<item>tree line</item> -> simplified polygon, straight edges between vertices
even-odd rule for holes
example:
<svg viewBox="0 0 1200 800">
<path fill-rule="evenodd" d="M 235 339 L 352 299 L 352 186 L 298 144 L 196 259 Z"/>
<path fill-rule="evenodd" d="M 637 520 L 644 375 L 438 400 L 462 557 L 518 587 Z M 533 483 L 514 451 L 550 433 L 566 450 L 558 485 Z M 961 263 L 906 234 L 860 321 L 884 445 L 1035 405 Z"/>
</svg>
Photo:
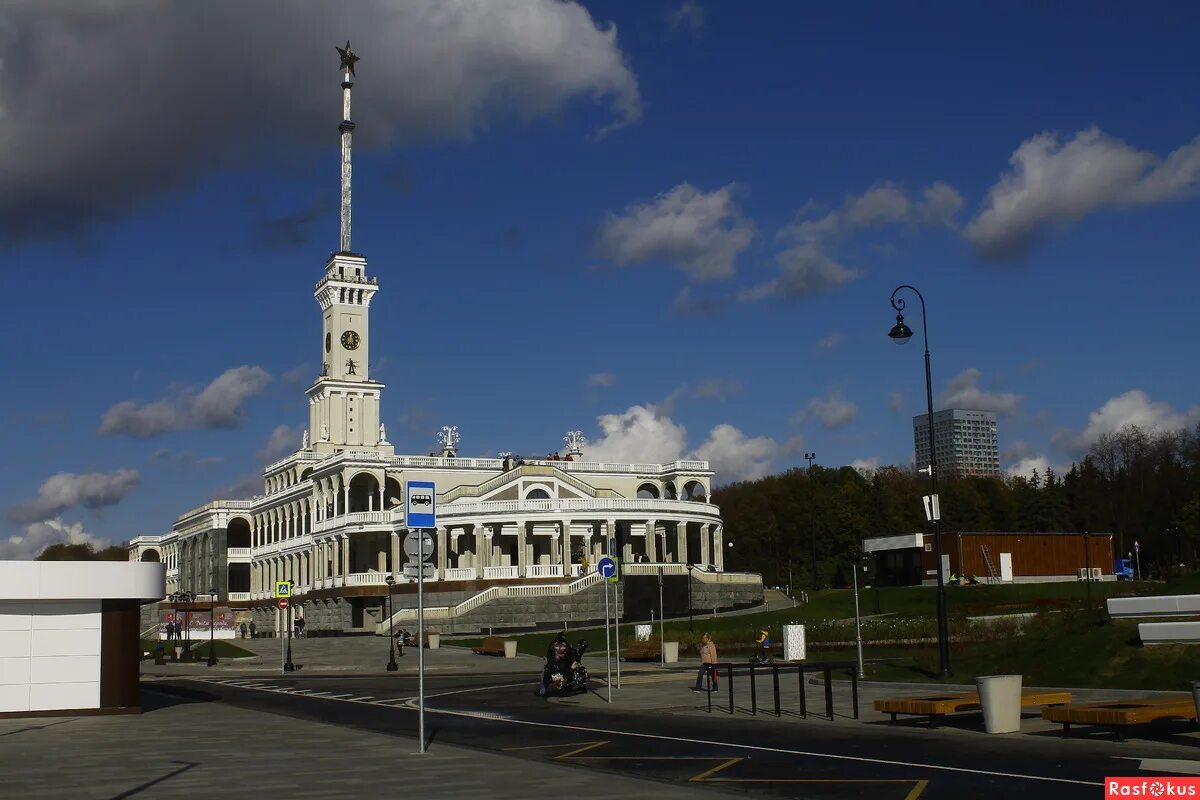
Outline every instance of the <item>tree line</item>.
<svg viewBox="0 0 1200 800">
<path fill-rule="evenodd" d="M 1200 545 L 1200 427 L 1174 432 L 1147 431 L 1134 425 L 1100 437 L 1063 476 L 1049 468 L 1026 475 L 1003 478 L 940 478 L 940 502 L 943 531 L 1072 532 L 1112 533 L 1116 553 L 1122 558 L 1138 541 L 1143 572 L 1151 576 L 1195 569 Z M 726 569 L 761 572 L 767 585 L 790 585 L 800 588 L 843 586 L 849 581 L 848 561 L 863 539 L 927 530 L 921 497 L 929 492 L 929 478 L 910 467 L 887 466 L 871 471 L 814 465 L 753 481 L 731 484 L 714 491 L 713 501 L 721 506 L 726 540 L 734 544 L 726 553 Z"/>
</svg>

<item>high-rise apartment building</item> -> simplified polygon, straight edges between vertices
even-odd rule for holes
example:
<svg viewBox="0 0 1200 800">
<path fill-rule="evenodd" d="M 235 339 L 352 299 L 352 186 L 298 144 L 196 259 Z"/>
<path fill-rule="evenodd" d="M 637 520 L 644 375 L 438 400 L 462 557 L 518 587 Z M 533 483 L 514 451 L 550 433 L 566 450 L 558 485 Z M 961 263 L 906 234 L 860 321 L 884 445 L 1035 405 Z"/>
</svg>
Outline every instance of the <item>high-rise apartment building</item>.
<svg viewBox="0 0 1200 800">
<path fill-rule="evenodd" d="M 939 474 L 950 476 L 995 477 L 1000 475 L 996 416 L 994 412 L 959 409 L 947 409 L 933 413 L 934 437 Z M 930 463 L 927 414 L 913 417 L 914 442 L 917 465 L 922 468 Z"/>
</svg>

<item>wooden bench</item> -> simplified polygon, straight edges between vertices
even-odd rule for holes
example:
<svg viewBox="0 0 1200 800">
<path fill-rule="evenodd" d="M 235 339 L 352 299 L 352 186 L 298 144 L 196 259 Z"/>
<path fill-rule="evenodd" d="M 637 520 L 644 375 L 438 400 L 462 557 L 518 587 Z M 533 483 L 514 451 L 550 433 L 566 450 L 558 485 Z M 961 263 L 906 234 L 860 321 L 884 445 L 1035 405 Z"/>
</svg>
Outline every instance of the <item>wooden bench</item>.
<svg viewBox="0 0 1200 800">
<path fill-rule="evenodd" d="M 898 714 L 928 716 L 929 728 L 936 727 L 937 719 L 951 713 L 982 710 L 978 692 L 963 692 L 934 695 L 887 698 L 874 701 L 875 710 L 890 714 L 891 718 L 889 724 L 894 723 Z M 1021 703 L 1022 707 L 1039 706 L 1053 706 L 1069 703 L 1072 697 L 1069 692 L 1059 691 L 1035 691 L 1027 690 L 1022 692 Z"/>
<path fill-rule="evenodd" d="M 473 648 L 474 654 L 504 657 L 505 653 L 504 640 L 499 637 L 487 637 L 479 647 Z"/>
<path fill-rule="evenodd" d="M 620 653 L 626 661 L 647 660 L 657 660 L 661 658 L 662 652 L 660 644 L 652 641 L 638 641 L 625 646 Z"/>
<path fill-rule="evenodd" d="M 1197 709 L 1191 694 L 1182 694 L 1150 698 L 1135 698 L 1088 703 L 1070 704 L 1043 710 L 1043 719 L 1062 724 L 1064 736 L 1069 735 L 1071 724 L 1100 726 L 1109 728 L 1119 742 L 1123 740 L 1121 728 L 1133 725 L 1145 724 L 1161 719 L 1179 718 L 1197 720 Z"/>
</svg>

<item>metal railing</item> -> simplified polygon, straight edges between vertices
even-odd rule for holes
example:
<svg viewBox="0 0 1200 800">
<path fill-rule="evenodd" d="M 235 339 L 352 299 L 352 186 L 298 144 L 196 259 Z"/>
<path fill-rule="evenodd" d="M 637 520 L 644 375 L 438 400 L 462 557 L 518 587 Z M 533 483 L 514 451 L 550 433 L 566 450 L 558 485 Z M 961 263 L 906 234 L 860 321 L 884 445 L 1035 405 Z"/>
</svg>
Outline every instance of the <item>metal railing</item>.
<svg viewBox="0 0 1200 800">
<path fill-rule="evenodd" d="M 859 719 L 858 664 L 852 660 L 841 661 L 803 662 L 725 662 L 714 665 L 718 673 L 724 671 L 728 696 L 728 713 L 732 715 L 736 713 L 734 690 L 734 676 L 739 672 L 747 673 L 750 681 L 750 709 L 745 709 L 752 715 L 758 715 L 758 697 L 757 678 L 760 673 L 766 673 L 763 677 L 770 677 L 773 703 L 773 714 L 781 718 L 784 712 L 781 701 L 780 674 L 788 675 L 794 671 L 797 675 L 799 711 L 794 713 L 804 719 L 809 715 L 805 687 L 805 672 L 822 672 L 824 680 L 825 719 L 834 720 L 832 677 L 834 671 L 847 671 L 851 680 L 851 699 L 853 719 Z M 712 697 L 716 690 L 713 685 L 711 673 L 706 673 L 705 688 L 707 696 L 707 709 L 710 714 L 713 708 Z"/>
</svg>

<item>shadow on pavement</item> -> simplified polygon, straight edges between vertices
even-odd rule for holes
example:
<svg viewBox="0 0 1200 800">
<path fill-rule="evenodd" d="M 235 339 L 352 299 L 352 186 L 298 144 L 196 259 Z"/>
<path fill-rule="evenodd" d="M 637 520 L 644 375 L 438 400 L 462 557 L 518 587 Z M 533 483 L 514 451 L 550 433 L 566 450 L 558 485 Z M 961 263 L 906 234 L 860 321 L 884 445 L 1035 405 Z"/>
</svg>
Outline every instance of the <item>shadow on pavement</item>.
<svg viewBox="0 0 1200 800">
<path fill-rule="evenodd" d="M 218 700 L 217 696 L 201 690 L 170 685 L 156 683 L 154 684 L 141 684 L 141 706 L 144 713 L 150 713 L 163 709 L 186 704 L 212 702 Z"/>
</svg>

